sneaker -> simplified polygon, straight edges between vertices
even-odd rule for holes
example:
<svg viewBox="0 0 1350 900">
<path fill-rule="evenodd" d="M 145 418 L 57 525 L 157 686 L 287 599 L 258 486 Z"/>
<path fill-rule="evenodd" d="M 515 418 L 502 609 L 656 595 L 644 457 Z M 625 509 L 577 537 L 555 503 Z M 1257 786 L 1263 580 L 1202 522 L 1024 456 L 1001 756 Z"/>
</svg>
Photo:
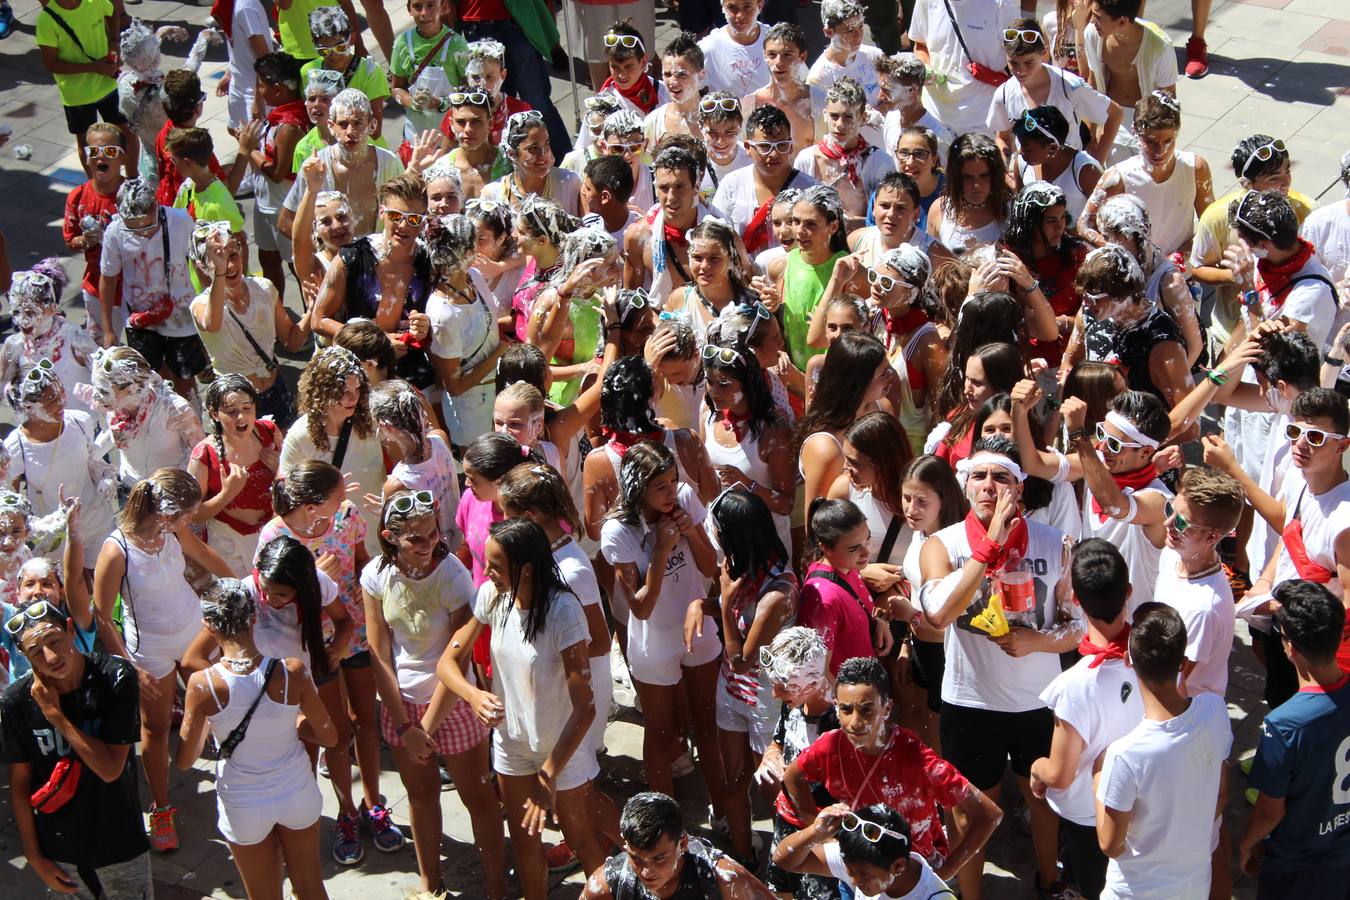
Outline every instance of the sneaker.
<svg viewBox="0 0 1350 900">
<path fill-rule="evenodd" d="M 1187 62 L 1185 68 L 1186 76 L 1193 79 L 1203 78 L 1209 72 L 1209 66 L 1206 41 L 1193 35 L 1187 42 L 1186 47 Z"/>
<path fill-rule="evenodd" d="M 371 832 L 374 845 L 381 851 L 388 853 L 397 851 L 404 846 L 405 838 L 401 830 L 394 823 L 387 807 L 379 803 L 367 808 L 363 801 L 361 813 L 364 824 Z"/>
<path fill-rule="evenodd" d="M 333 838 L 332 856 L 337 863 L 344 866 L 350 866 L 358 863 L 364 858 L 364 848 L 359 837 L 359 818 L 353 814 L 339 813 L 332 830 Z"/>
<path fill-rule="evenodd" d="M 152 805 L 149 813 L 150 825 L 150 842 L 152 849 L 163 854 L 179 848 L 179 840 L 174 821 L 177 810 L 172 806 L 159 808 Z"/>
<path fill-rule="evenodd" d="M 318 774 L 323 777 L 332 779 L 327 760 L 327 754 L 326 750 L 321 750 L 319 756 L 319 760 L 317 768 Z"/>
<path fill-rule="evenodd" d="M 671 766 L 673 777 L 684 777 L 693 773 L 694 769 L 693 759 L 687 749 L 673 760 Z"/>
<path fill-rule="evenodd" d="M 452 790 L 454 786 L 452 777 L 448 771 L 444 766 L 438 766 L 440 782 L 440 788 L 442 792 Z"/>
<path fill-rule="evenodd" d="M 546 863 L 550 874 L 565 874 L 574 871 L 580 867 L 580 862 L 565 840 L 545 850 Z"/>
<path fill-rule="evenodd" d="M 8 4 L 0 5 L 0 39 L 4 39 L 12 33 L 13 29 L 14 15 L 11 7 Z"/>
<path fill-rule="evenodd" d="M 1036 896 L 1048 900 L 1085 900 L 1082 894 L 1062 879 L 1058 880 L 1048 887 L 1042 887 L 1038 873 L 1035 877 Z"/>
</svg>

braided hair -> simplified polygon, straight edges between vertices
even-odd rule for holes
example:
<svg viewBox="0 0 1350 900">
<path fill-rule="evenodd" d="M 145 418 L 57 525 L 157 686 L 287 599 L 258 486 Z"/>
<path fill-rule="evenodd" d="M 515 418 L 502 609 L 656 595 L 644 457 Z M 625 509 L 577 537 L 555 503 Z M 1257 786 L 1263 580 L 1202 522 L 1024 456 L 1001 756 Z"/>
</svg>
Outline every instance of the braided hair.
<svg viewBox="0 0 1350 900">
<path fill-rule="evenodd" d="M 226 374 L 212 381 L 204 393 L 203 401 L 212 422 L 212 438 L 217 450 L 222 476 L 228 469 L 226 449 L 223 437 L 223 426 L 218 417 L 220 409 L 228 395 L 238 392 L 246 395 L 256 408 L 259 397 L 259 393 L 249 379 L 240 374 Z"/>
</svg>

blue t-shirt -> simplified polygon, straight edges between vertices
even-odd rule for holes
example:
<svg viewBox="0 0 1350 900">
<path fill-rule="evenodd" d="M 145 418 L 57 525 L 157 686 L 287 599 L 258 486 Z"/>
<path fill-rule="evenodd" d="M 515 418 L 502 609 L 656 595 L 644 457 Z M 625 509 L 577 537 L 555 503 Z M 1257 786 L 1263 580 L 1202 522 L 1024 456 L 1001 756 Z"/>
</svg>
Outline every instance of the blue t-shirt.
<svg viewBox="0 0 1350 900">
<path fill-rule="evenodd" d="M 1249 783 L 1264 794 L 1287 801 L 1285 816 L 1266 840 L 1265 873 L 1350 866 L 1350 686 L 1345 678 L 1331 691 L 1305 687 L 1266 716 Z"/>
</svg>

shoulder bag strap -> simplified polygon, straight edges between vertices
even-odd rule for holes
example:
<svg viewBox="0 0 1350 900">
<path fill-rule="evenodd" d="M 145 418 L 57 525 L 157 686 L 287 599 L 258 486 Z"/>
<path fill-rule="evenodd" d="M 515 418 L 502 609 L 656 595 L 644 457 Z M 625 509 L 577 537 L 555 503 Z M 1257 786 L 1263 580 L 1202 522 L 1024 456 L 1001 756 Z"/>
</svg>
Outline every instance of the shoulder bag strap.
<svg viewBox="0 0 1350 900">
<path fill-rule="evenodd" d="M 158 209 L 158 215 L 163 251 L 163 261 L 165 276 L 165 293 L 172 297 L 172 289 L 170 269 L 170 242 L 168 232 L 168 220 L 162 204 Z"/>
<path fill-rule="evenodd" d="M 441 38 L 431 49 L 414 70 L 408 80 L 409 88 L 415 82 L 422 72 L 429 64 L 453 34 L 453 30 L 447 29 L 445 33 Z"/>
<path fill-rule="evenodd" d="M 267 690 L 272 676 L 279 662 L 276 658 L 269 660 L 264 676 L 262 688 L 249 707 L 240 723 L 231 731 L 219 748 L 218 754 L 221 759 L 228 759 L 244 738 L 251 719 Z"/>
<path fill-rule="evenodd" d="M 78 50 L 91 62 L 99 61 L 88 52 L 75 32 L 68 22 L 48 5 L 44 5 L 39 11 L 48 15 L 62 28 L 75 44 Z"/>
<path fill-rule="evenodd" d="M 821 579 L 829 581 L 847 592 L 858 604 L 860 608 L 870 620 L 871 615 L 854 588 L 848 580 L 833 570 L 825 570 L 812 573 L 811 579 Z"/>
<path fill-rule="evenodd" d="M 352 418 L 348 418 L 343 424 L 333 453 L 332 464 L 341 470 L 341 468 L 350 439 L 353 427 L 353 422 Z"/>
<path fill-rule="evenodd" d="M 901 525 L 901 516 L 893 515 L 890 520 L 878 554 L 877 562 L 886 562 L 890 557 L 898 537 Z"/>
<path fill-rule="evenodd" d="M 1305 281 L 1317 281 L 1327 285 L 1333 296 L 1333 301 L 1338 308 L 1340 307 L 1340 301 L 1338 292 L 1336 286 L 1326 277 L 1319 274 L 1313 273 L 1294 277 L 1279 291 L 1280 295 L 1285 295 L 1295 284 Z"/>
<path fill-rule="evenodd" d="M 969 50 L 965 40 L 960 26 L 956 16 L 950 4 L 950 0 L 943 0 L 943 5 L 952 24 L 953 30 L 960 46 L 965 54 L 969 63 L 974 63 L 974 59 Z"/>
<path fill-rule="evenodd" d="M 228 305 L 226 300 L 225 310 L 239 327 L 247 341 L 254 351 L 264 364 L 268 371 L 275 371 L 280 367 L 276 357 L 265 352 L 244 324 Z"/>
</svg>

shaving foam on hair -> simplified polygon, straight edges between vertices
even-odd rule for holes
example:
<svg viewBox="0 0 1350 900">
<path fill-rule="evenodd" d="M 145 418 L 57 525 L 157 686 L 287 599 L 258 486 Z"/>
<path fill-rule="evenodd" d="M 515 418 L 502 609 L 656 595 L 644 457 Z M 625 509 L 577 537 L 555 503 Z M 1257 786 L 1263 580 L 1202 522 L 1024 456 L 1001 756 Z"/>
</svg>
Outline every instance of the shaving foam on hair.
<svg viewBox="0 0 1350 900">
<path fill-rule="evenodd" d="M 143 217 L 156 211 L 158 207 L 156 196 L 156 184 L 154 180 L 141 177 L 124 180 L 117 192 L 117 212 L 122 219 Z"/>
<path fill-rule="evenodd" d="M 340 72 L 316 67 L 308 72 L 306 77 L 305 96 L 316 95 L 334 97 L 343 90 L 343 80 Z M 322 7 L 319 9 L 336 9 L 336 7 Z"/>
<path fill-rule="evenodd" d="M 1119 280 L 1143 280 L 1142 270 L 1138 262 L 1128 250 L 1116 244 L 1107 244 L 1090 252 L 1084 261 L 1084 265 L 1104 259 L 1105 270 L 1113 277 Z"/>
<path fill-rule="evenodd" d="M 560 287 L 575 268 L 586 260 L 603 258 L 617 251 L 617 243 L 614 237 L 600 228 L 587 226 L 568 234 L 563 240 L 561 246 L 561 265 L 550 279 L 550 283 L 555 287 Z"/>
<path fill-rule="evenodd" d="M 899 273 L 902 280 L 914 287 L 921 287 L 926 284 L 931 273 L 931 262 L 925 253 L 909 244 L 901 244 L 900 246 L 886 252 L 882 258 L 881 263 Z"/>
<path fill-rule="evenodd" d="M 474 259 L 476 244 L 476 227 L 470 217 L 460 214 L 451 214 L 436 219 L 432 228 L 418 240 L 426 249 L 438 279 L 443 280 L 468 268 Z"/>
<path fill-rule="evenodd" d="M 853 0 L 822 0 L 820 7 L 820 13 L 823 24 L 827 27 L 833 28 L 844 22 L 857 17 L 862 17 L 864 13 L 863 7 Z M 832 37 L 832 41 L 838 39 Z"/>
<path fill-rule="evenodd" d="M 249 630 L 256 619 L 256 605 L 252 595 L 241 580 L 233 578 L 220 578 L 211 583 L 201 595 L 201 612 L 203 623 L 226 639 L 233 638 Z"/>
<path fill-rule="evenodd" d="M 500 42 L 493 39 L 481 39 L 468 44 L 469 63 L 476 62 L 480 64 L 485 59 L 493 60 L 504 67 L 506 62 L 506 47 Z"/>
<path fill-rule="evenodd" d="M 308 22 L 312 38 L 316 40 L 337 38 L 350 35 L 352 31 L 350 23 L 344 11 L 338 6 L 320 6 L 309 13 Z"/>
<path fill-rule="evenodd" d="M 137 18 L 133 18 L 130 24 L 122 33 L 119 40 L 119 52 L 122 62 L 131 70 L 138 73 L 157 72 L 161 63 L 159 39 L 153 31 Z"/>
<path fill-rule="evenodd" d="M 1132 238 L 1142 247 L 1146 247 L 1151 240 L 1151 226 L 1146 208 L 1143 201 L 1135 195 L 1124 193 L 1108 197 L 1097 210 L 1097 226 L 1103 233 L 1108 232 Z"/>
<path fill-rule="evenodd" d="M 373 117 L 372 109 L 368 98 L 362 91 L 351 88 L 347 88 L 338 93 L 332 101 L 332 114 L 335 118 L 342 111 L 352 114 L 360 115 L 369 120 Z"/>
<path fill-rule="evenodd" d="M 621 109 L 608 115 L 605 120 L 601 130 L 601 136 L 608 139 L 642 132 L 644 127 L 643 119 L 636 113 L 628 109 Z"/>
</svg>

